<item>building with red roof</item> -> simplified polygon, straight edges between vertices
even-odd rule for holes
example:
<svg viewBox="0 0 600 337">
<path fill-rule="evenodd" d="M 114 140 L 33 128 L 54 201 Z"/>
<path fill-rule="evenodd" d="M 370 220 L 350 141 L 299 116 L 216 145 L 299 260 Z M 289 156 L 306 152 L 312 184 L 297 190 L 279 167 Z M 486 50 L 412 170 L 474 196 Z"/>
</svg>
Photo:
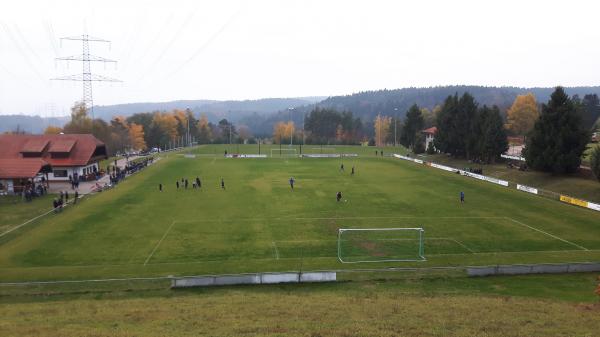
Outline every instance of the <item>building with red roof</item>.
<svg viewBox="0 0 600 337">
<path fill-rule="evenodd" d="M 425 136 L 425 149 L 428 149 L 430 143 L 431 143 L 434 141 L 435 135 L 437 132 L 437 127 L 434 126 L 423 130 L 421 131 Z"/>
<path fill-rule="evenodd" d="M 0 189 L 10 193 L 19 192 L 25 184 L 43 180 L 50 182 L 89 179 L 96 176 L 99 171 L 99 162 L 107 157 L 106 145 L 91 134 L 69 134 L 47 135 L 7 134 L 0 136 L 0 185 Z"/>
</svg>

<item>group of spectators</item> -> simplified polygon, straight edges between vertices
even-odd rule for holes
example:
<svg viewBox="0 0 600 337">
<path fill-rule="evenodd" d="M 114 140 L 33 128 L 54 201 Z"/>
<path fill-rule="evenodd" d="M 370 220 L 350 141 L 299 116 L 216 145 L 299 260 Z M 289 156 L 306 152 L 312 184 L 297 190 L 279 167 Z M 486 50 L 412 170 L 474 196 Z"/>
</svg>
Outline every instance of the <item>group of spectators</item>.
<svg viewBox="0 0 600 337">
<path fill-rule="evenodd" d="M 47 193 L 47 189 L 46 184 L 42 181 L 43 182 L 38 184 L 32 183 L 26 185 L 22 192 L 24 200 L 27 202 L 32 202 L 33 198 L 45 195 Z"/>
<path fill-rule="evenodd" d="M 141 160 L 133 161 L 127 163 L 123 169 L 116 165 L 107 167 L 107 172 L 109 173 L 111 185 L 116 185 L 128 175 L 132 174 L 146 168 L 149 164 L 153 163 L 153 157 L 149 157 Z"/>
<path fill-rule="evenodd" d="M 510 160 L 507 164 L 507 167 L 511 169 L 517 168 L 520 171 L 526 171 L 527 169 L 527 165 L 525 162 L 515 163 L 511 161 Z"/>
<path fill-rule="evenodd" d="M 71 185 L 71 189 L 74 190 L 79 188 L 79 184 L 80 180 L 79 176 L 76 175 L 74 176 L 69 175 L 68 177 Z"/>
<path fill-rule="evenodd" d="M 469 168 L 465 168 L 464 171 L 468 171 L 468 172 L 482 175 L 483 173 L 483 169 L 481 168 L 477 168 L 467 167 Z"/>
<path fill-rule="evenodd" d="M 55 213 L 61 212 L 64 205 L 68 204 L 69 200 L 69 192 L 67 191 L 60 191 L 59 196 L 53 199 L 53 208 Z M 73 204 L 76 204 L 78 199 L 79 199 L 79 194 L 77 190 L 76 189 L 74 193 Z"/>
</svg>

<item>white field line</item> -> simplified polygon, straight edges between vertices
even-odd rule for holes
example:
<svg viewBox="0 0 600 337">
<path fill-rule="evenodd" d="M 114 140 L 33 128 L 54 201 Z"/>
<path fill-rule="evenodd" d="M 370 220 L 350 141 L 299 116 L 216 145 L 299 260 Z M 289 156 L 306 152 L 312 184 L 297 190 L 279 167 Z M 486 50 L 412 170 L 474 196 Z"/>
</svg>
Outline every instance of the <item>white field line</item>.
<svg viewBox="0 0 600 337">
<path fill-rule="evenodd" d="M 349 220 L 372 219 L 506 219 L 506 217 L 501 216 L 487 217 L 483 216 L 479 217 L 448 217 L 406 216 L 400 216 L 380 217 L 374 216 L 376 217 L 286 217 L 264 218 L 247 218 L 225 219 L 208 219 L 188 221 L 177 221 L 181 223 L 218 222 L 227 221 L 272 221 L 309 220 Z"/>
<path fill-rule="evenodd" d="M 20 228 L 40 218 L 47 215 L 56 210 L 56 208 L 53 208 L 48 211 L 33 218 L 28 220 L 27 221 L 4 232 L 0 234 L 0 238 L 7 234 Z M 64 208 L 72 204 L 74 202 L 70 201 L 72 202 L 66 202 L 64 206 L 62 207 Z M 78 199 L 81 200 L 87 195 L 85 194 L 81 195 L 80 195 Z"/>
<path fill-rule="evenodd" d="M 447 238 L 445 239 L 450 240 L 458 244 L 462 247 L 464 248 L 473 254 L 477 253 L 471 249 L 461 242 L 452 238 Z"/>
<path fill-rule="evenodd" d="M 544 231 L 528 225 L 516 220 L 509 217 L 505 218 L 508 219 L 520 225 L 536 231 L 551 237 L 569 244 L 578 248 L 582 250 L 586 250 L 587 251 L 588 249 L 580 245 L 574 243 L 570 241 L 564 239 L 557 236 Z"/>
<path fill-rule="evenodd" d="M 509 251 L 487 252 L 461 253 L 447 253 L 431 254 L 427 254 L 427 256 L 452 256 L 457 255 L 455 256 L 466 255 L 490 255 L 513 254 L 527 254 L 532 253 L 530 254 L 549 253 L 570 253 L 577 252 L 581 253 L 583 251 L 580 249 L 570 249 L 568 250 L 543 250 L 521 251 Z M 590 250 L 585 250 L 585 252 L 600 252 L 600 249 L 592 249 Z M 552 263 L 550 262 L 541 262 L 544 263 Z"/>
<path fill-rule="evenodd" d="M 462 256 L 485 255 L 519 254 L 559 253 L 570 253 L 577 252 L 582 253 L 581 248 L 576 250 L 568 250 L 546 251 L 510 251 L 490 252 L 458 253 L 425 254 L 429 257 L 442 256 Z M 193 261 L 171 262 L 165 262 L 149 263 L 152 265 L 166 265 L 173 264 L 177 265 L 184 264 L 197 264 L 228 261 L 249 261 L 243 258 L 237 259 L 224 258 L 226 259 L 195 260 Z M 311 259 L 338 259 L 337 255 L 333 256 L 319 256 L 311 257 Z M 301 258 L 297 256 L 295 257 L 280 257 L 280 260 L 297 260 Z M 256 258 L 249 260 L 256 261 L 268 261 L 273 259 L 271 258 Z M 591 253 L 600 252 L 600 248 L 595 250 L 586 250 L 585 253 Z"/>
<path fill-rule="evenodd" d="M 4 232 L 0 234 L 0 237 L 2 237 L 7 234 L 20 228 L 34 221 L 39 218 L 44 216 L 54 211 L 55 210 L 54 208 L 50 210 L 33 218 L 29 220 Z"/>
<path fill-rule="evenodd" d="M 173 226 L 174 225 L 176 221 L 174 220 L 165 232 L 162 237 L 149 255 L 145 261 L 143 265 L 145 266 L 158 248 Z"/>
<path fill-rule="evenodd" d="M 600 249 L 590 249 L 583 251 L 580 249 L 567 249 L 565 250 L 535 250 L 515 251 L 493 252 L 459 253 L 426 254 L 428 256 L 477 255 L 512 254 L 528 254 L 551 253 L 593 253 L 600 252 Z M 139 266 L 139 264 L 133 263 L 124 263 L 120 264 L 100 264 L 78 265 L 61 265 L 38 267 L 19 267 L 19 269 L 33 270 L 38 269 L 64 268 L 65 267 L 77 269 L 84 268 L 97 268 L 116 267 Z M 177 265 L 184 264 L 194 264 L 229 261 L 266 261 L 273 260 L 273 257 L 267 258 L 239 259 L 232 259 L 228 258 L 224 259 L 199 260 L 191 261 L 179 261 L 147 263 L 150 265 L 166 265 L 173 264 Z M 319 256 L 311 257 L 311 259 L 337 259 L 337 255 L 333 256 Z M 301 257 L 279 257 L 280 260 L 297 260 Z M 168 279 L 168 277 L 149 277 L 147 278 L 136 278 L 139 279 L 145 279 L 152 280 L 164 278 L 164 279 Z M 122 280 L 131 280 L 126 278 L 124 279 L 101 279 L 97 281 L 111 280 L 115 281 Z M 0 286 L 7 283 L 0 282 Z M 52 281 L 48 281 L 48 283 L 55 283 Z M 10 269 L 16 269 L 11 267 Z M 0 268 L 1 270 L 6 268 Z"/>
<path fill-rule="evenodd" d="M 291 219 L 298 220 L 341 220 L 364 219 L 503 219 L 506 217 L 445 217 L 431 217 L 423 216 L 425 217 L 411 216 L 391 216 L 389 217 L 297 217 Z M 285 218 L 284 218 L 281 220 L 290 220 Z"/>
<path fill-rule="evenodd" d="M 164 280 L 169 280 L 173 278 L 166 276 L 158 277 L 121 278 L 99 279 L 73 280 L 42 281 L 18 282 L 4 282 L 0 283 L 0 286 L 25 286 L 30 285 L 53 284 L 92 283 L 107 282 L 130 281 L 139 281 Z"/>
<path fill-rule="evenodd" d="M 279 252 L 276 244 L 275 241 L 272 241 L 272 245 L 274 249 L 276 259 L 278 260 L 280 259 L 279 254 Z"/>
<path fill-rule="evenodd" d="M 582 253 L 593 253 L 600 252 L 600 249 L 590 249 L 583 251 L 580 249 L 572 249 L 568 250 L 545 250 L 523 251 L 510 251 L 488 252 L 462 253 L 450 253 L 428 254 L 426 256 L 447 256 L 476 255 L 521 254 L 558 253 L 571 253 L 575 252 Z M 4 269 L 8 269 L 12 270 L 17 269 L 24 269 L 28 270 L 41 269 L 64 268 L 66 267 L 75 269 L 88 268 L 122 267 L 140 265 L 135 263 L 123 263 L 121 264 L 102 264 L 80 265 L 61 265 L 45 266 L 18 267 L 16 268 L 12 267 L 6 268 L 0 266 L 0 270 Z M 259 258 L 245 259 L 241 258 L 235 259 L 226 258 L 224 259 L 198 260 L 188 261 L 180 261 L 148 263 L 148 265 L 193 264 L 228 261 L 249 261 L 247 260 L 266 261 L 274 259 L 272 258 Z M 335 256 L 323 256 L 311 257 L 311 259 L 318 259 L 333 258 L 337 259 L 337 255 Z M 291 260 L 296 259 L 300 259 L 300 257 L 280 257 L 280 259 Z M 156 278 L 147 278 L 151 280 Z"/>
</svg>

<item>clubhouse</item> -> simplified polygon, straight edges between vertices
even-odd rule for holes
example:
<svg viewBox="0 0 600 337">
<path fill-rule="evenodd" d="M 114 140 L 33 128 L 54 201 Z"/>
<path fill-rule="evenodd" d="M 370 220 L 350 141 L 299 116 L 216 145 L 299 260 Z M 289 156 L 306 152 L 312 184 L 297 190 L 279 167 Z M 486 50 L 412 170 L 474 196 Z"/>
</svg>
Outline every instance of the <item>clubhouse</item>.
<svg viewBox="0 0 600 337">
<path fill-rule="evenodd" d="M 106 145 L 90 134 L 68 134 L 48 135 L 8 134 L 0 136 L 0 193 L 5 194 L 20 193 L 29 186 L 57 182 L 82 181 L 96 179 L 100 171 L 99 162 L 107 157 Z"/>
</svg>

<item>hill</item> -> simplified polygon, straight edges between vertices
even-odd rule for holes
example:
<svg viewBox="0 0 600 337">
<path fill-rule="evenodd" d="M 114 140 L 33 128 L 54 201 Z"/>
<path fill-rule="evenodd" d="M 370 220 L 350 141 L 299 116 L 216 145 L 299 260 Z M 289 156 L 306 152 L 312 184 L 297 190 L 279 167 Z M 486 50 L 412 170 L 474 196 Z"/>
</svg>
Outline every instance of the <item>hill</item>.
<svg viewBox="0 0 600 337">
<path fill-rule="evenodd" d="M 375 116 L 380 113 L 385 115 L 403 118 L 412 103 L 430 109 L 443 102 L 447 96 L 467 92 L 473 95 L 479 104 L 496 105 L 504 112 L 512 103 L 517 95 L 532 92 L 536 97 L 538 102 L 542 103 L 547 101 L 554 88 L 544 88 L 494 87 L 458 85 L 421 88 L 386 89 L 360 92 L 347 95 L 327 97 L 269 98 L 254 100 L 229 100 L 225 101 L 209 100 L 182 100 L 166 102 L 146 102 L 99 106 L 94 107 L 95 117 L 109 120 L 116 115 L 129 116 L 136 113 L 190 108 L 196 115 L 205 114 L 211 122 L 215 123 L 224 117 L 234 123 L 247 125 L 255 135 L 271 135 L 275 122 L 292 120 L 301 127 L 305 115 L 317 106 L 327 108 L 352 111 L 356 117 L 360 117 L 368 130 Z M 18 126 L 28 132 L 40 132 L 48 125 L 63 125 L 69 117 L 62 117 L 54 119 L 35 116 L 10 115 L 12 116 L 0 116 L 0 132 L 15 130 Z M 600 94 L 600 85 L 590 87 L 569 87 L 565 90 L 570 96 L 577 95 L 581 97 L 587 94 Z M 290 106 L 295 109 L 289 111 Z"/>
<path fill-rule="evenodd" d="M 70 120 L 70 117 L 65 116 L 61 117 L 46 117 L 22 115 L 0 115 L 0 133 L 17 130 L 29 133 L 42 133 L 46 127 L 50 125 L 57 126 L 62 126 Z"/>
<path fill-rule="evenodd" d="M 175 109 L 190 109 L 198 115 L 202 113 L 206 114 L 211 121 L 217 121 L 223 118 L 237 122 L 245 116 L 249 116 L 254 114 L 263 115 L 271 114 L 278 111 L 298 106 L 315 103 L 321 101 L 325 97 L 303 97 L 299 98 L 267 98 L 255 100 L 228 100 L 224 101 L 208 100 L 181 100 L 168 102 L 152 103 L 135 103 L 115 105 L 99 106 L 94 107 L 95 117 L 109 120 L 113 117 L 119 115 L 127 117 L 136 113 L 158 111 L 165 111 Z"/>
<path fill-rule="evenodd" d="M 302 125 L 303 117 L 317 106 L 324 108 L 333 108 L 341 111 L 345 110 L 353 112 L 356 117 L 360 117 L 368 129 L 377 114 L 392 116 L 404 117 L 407 110 L 414 104 L 430 109 L 443 102 L 445 98 L 456 93 L 462 95 L 465 91 L 473 95 L 479 104 L 496 105 L 504 112 L 511 106 L 517 95 L 531 92 L 535 95 L 539 103 L 547 102 L 554 88 L 490 87 L 460 85 L 458 86 L 445 86 L 422 88 L 406 88 L 400 89 L 367 91 L 341 96 L 333 96 L 317 103 L 296 107 L 293 112 L 291 118 L 297 125 Z M 270 134 L 274 124 L 278 121 L 290 119 L 288 109 L 266 116 L 254 116 L 242 119 L 243 123 L 249 125 L 256 134 Z M 574 87 L 566 88 L 566 92 L 572 96 L 576 94 L 582 97 L 586 94 L 600 94 L 600 86 L 592 87 Z"/>
</svg>

